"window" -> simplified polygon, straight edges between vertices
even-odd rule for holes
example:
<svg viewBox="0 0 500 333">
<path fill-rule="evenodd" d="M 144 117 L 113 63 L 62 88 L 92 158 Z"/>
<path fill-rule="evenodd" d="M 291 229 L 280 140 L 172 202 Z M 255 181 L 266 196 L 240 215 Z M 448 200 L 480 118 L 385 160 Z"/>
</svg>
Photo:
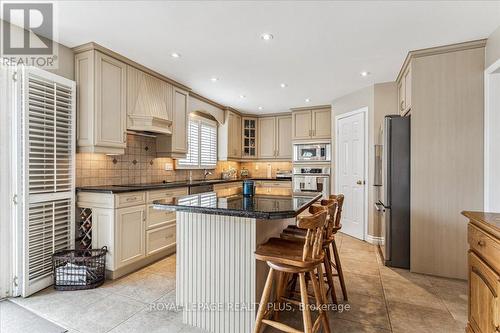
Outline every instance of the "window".
<svg viewBox="0 0 500 333">
<path fill-rule="evenodd" d="M 195 115 L 190 115 L 188 126 L 188 151 L 185 159 L 178 159 L 178 168 L 183 169 L 207 169 L 216 167 L 217 159 L 217 123 L 209 119 Z"/>
</svg>

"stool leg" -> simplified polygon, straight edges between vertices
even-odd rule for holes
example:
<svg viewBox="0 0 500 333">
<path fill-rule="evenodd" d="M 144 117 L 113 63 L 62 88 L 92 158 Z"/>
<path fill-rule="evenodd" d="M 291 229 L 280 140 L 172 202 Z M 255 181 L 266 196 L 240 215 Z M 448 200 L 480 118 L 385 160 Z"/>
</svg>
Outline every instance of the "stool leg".
<svg viewBox="0 0 500 333">
<path fill-rule="evenodd" d="M 332 301 L 334 304 L 338 304 L 337 301 L 334 284 L 332 272 L 332 267 L 330 263 L 331 259 L 330 253 L 328 248 L 325 249 L 324 263 L 326 275 L 330 290 Z"/>
<path fill-rule="evenodd" d="M 344 297 L 344 301 L 348 301 L 348 299 L 346 287 L 343 273 L 340 259 L 338 251 L 335 240 L 335 238 L 332 243 L 332 245 L 336 267 L 339 278 L 343 296 Z"/>
<path fill-rule="evenodd" d="M 308 299 L 307 287 L 305 279 L 305 273 L 299 273 L 299 280 L 301 296 L 301 300 L 303 308 L 302 313 L 303 315 L 304 333 L 312 333 L 312 325 Z"/>
<path fill-rule="evenodd" d="M 281 311 L 281 303 L 282 305 L 281 298 L 282 298 L 285 285 L 285 281 L 286 273 L 282 272 L 278 272 L 278 282 L 276 288 L 276 302 L 278 306 L 278 309 L 275 308 L 273 318 L 276 322 L 279 318 L 279 315 Z"/>
<path fill-rule="evenodd" d="M 310 272 L 310 276 L 312 284 L 316 302 L 317 308 L 318 306 L 319 316 L 323 319 L 321 319 L 323 323 L 324 332 L 329 333 L 330 333 L 330 329 L 328 319 L 325 312 L 324 312 L 322 307 L 324 304 L 322 301 L 321 293 L 319 288 L 318 281 L 315 276 L 314 272 Z"/>
<path fill-rule="evenodd" d="M 257 313 L 255 327 L 253 332 L 256 333 L 260 333 L 261 328 L 262 326 L 262 321 L 266 312 L 267 305 L 269 300 L 272 287 L 273 275 L 274 272 L 272 268 L 270 268 L 262 295 L 258 311 Z"/>
</svg>

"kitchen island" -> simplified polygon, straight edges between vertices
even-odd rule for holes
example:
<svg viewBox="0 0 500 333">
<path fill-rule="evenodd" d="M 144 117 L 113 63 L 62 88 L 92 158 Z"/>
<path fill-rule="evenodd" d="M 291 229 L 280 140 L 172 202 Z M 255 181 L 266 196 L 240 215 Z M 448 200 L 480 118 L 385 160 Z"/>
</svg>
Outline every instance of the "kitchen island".
<svg viewBox="0 0 500 333">
<path fill-rule="evenodd" d="M 154 209 L 176 210 L 177 230 L 176 304 L 183 307 L 183 322 L 215 333 L 252 332 L 255 319 L 255 315 L 267 274 L 268 268 L 265 263 L 256 261 L 254 255 L 257 246 L 265 242 L 271 237 L 277 237 L 287 225 L 295 223 L 295 217 L 304 211 L 321 197 L 320 193 L 303 194 L 285 193 L 281 190 L 248 197 L 238 194 L 217 191 L 179 197 L 171 201 L 160 200 L 154 201 Z"/>
</svg>

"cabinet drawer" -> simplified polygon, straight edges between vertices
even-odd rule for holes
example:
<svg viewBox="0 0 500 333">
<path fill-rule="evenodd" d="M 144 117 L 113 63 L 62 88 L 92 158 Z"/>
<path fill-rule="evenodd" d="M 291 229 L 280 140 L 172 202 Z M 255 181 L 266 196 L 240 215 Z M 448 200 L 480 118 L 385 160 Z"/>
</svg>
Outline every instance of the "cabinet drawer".
<svg viewBox="0 0 500 333">
<path fill-rule="evenodd" d="M 162 225 L 175 222 L 176 218 L 176 211 L 169 211 L 165 210 L 155 209 L 151 203 L 148 207 L 146 223 L 146 229 L 150 229 Z"/>
<path fill-rule="evenodd" d="M 493 267 L 498 271 L 500 271 L 500 242 L 473 225 L 469 223 L 468 228 L 468 241 L 471 249 L 486 261 L 489 265 Z"/>
<path fill-rule="evenodd" d="M 144 192 L 126 192 L 128 193 L 118 194 L 116 196 L 116 208 L 119 208 L 133 206 L 143 204 L 146 202 L 146 193 Z"/>
<path fill-rule="evenodd" d="M 232 182 L 216 184 L 215 183 L 213 187 L 215 192 L 216 191 L 231 188 L 242 187 L 243 182 L 235 181 L 237 182 Z"/>
<path fill-rule="evenodd" d="M 175 245 L 176 241 L 176 225 L 175 224 L 171 225 L 153 229 L 146 232 L 146 254 L 150 255 L 167 248 Z"/>
<path fill-rule="evenodd" d="M 291 181 L 258 181 L 256 184 L 257 187 L 265 187 L 284 188 L 291 188 Z"/>
<path fill-rule="evenodd" d="M 181 187 L 183 188 L 168 189 L 156 190 L 147 192 L 147 203 L 151 203 L 156 200 L 171 198 L 179 196 L 187 195 L 188 193 L 188 188 L 186 187 Z"/>
</svg>

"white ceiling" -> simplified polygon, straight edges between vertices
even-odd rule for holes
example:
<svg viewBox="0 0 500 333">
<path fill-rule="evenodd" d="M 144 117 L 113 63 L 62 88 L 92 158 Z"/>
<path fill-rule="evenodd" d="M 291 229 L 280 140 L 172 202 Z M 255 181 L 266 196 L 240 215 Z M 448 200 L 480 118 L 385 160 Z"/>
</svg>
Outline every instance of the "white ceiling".
<svg viewBox="0 0 500 333">
<path fill-rule="evenodd" d="M 305 106 L 305 98 L 311 98 L 311 105 L 330 104 L 333 99 L 374 83 L 394 80 L 408 51 L 487 37 L 500 23 L 500 1 L 413 1 L 360 1 L 356 2 L 326 1 L 231 1 L 59 1 L 57 16 L 58 40 L 70 47 L 94 41 L 188 86 L 197 92 L 220 103 L 251 113 L 268 113 L 283 112 L 292 107 Z M 265 43 L 259 36 L 265 32 L 273 33 L 275 39 Z M 175 51 L 182 56 L 175 60 L 169 55 Z M 360 71 L 372 72 L 368 77 L 360 77 Z M 221 79 L 217 83 L 210 82 L 213 75 Z M 283 82 L 289 85 L 284 89 L 279 86 Z"/>
</svg>

